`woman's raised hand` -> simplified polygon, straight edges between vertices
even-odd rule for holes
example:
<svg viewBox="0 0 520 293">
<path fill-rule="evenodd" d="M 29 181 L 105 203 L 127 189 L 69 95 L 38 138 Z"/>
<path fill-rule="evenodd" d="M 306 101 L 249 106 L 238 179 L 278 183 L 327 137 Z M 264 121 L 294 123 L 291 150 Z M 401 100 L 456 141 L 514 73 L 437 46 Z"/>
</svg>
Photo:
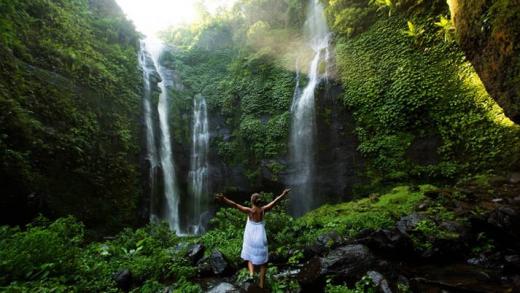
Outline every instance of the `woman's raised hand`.
<svg viewBox="0 0 520 293">
<path fill-rule="evenodd" d="M 292 190 L 290 188 L 286 188 L 282 193 L 282 194 L 286 195 Z"/>
<path fill-rule="evenodd" d="M 222 202 L 224 199 L 224 195 L 222 193 L 218 193 L 216 194 L 215 195 L 215 200 L 220 201 L 218 202 Z"/>
</svg>

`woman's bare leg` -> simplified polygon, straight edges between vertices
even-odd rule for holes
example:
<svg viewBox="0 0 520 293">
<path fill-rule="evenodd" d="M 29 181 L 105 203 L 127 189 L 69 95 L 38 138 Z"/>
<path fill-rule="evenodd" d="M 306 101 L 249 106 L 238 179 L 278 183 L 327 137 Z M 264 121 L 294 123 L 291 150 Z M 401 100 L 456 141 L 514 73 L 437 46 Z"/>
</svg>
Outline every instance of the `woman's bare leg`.
<svg viewBox="0 0 520 293">
<path fill-rule="evenodd" d="M 260 271 L 259 286 L 260 288 L 264 288 L 265 279 L 267 264 L 263 264 L 262 266 L 261 264 Z"/>
<path fill-rule="evenodd" d="M 248 269 L 250 273 L 250 276 L 253 277 L 254 273 L 254 267 L 251 261 L 248 261 Z"/>
</svg>

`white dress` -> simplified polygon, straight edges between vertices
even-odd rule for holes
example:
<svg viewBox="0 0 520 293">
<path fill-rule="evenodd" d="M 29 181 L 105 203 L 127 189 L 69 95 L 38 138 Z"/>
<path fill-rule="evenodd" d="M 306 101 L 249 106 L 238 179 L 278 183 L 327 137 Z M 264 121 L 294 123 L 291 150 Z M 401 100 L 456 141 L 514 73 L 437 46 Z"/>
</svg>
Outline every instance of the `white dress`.
<svg viewBox="0 0 520 293">
<path fill-rule="evenodd" d="M 267 240 L 264 221 L 258 222 L 254 222 L 248 218 L 244 233 L 242 250 L 241 254 L 241 258 L 245 260 L 250 262 L 255 265 L 261 265 L 267 263 L 268 259 L 268 249 Z"/>
</svg>

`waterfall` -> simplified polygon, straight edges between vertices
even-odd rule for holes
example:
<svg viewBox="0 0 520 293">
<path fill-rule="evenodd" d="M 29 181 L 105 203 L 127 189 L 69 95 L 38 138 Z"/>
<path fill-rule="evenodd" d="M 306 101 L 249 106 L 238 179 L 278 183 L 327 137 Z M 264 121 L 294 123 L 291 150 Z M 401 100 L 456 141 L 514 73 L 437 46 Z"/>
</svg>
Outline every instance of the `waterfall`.
<svg viewBox="0 0 520 293">
<path fill-rule="evenodd" d="M 316 128 L 315 105 L 315 90 L 322 80 L 327 78 L 327 64 L 329 56 L 329 42 L 330 34 L 327 25 L 322 4 L 317 0 L 310 0 L 305 25 L 305 30 L 308 46 L 313 50 L 313 57 L 309 65 L 308 76 L 309 80 L 302 92 L 299 88 L 299 75 L 291 107 L 292 119 L 290 137 L 290 160 L 292 173 L 291 184 L 293 188 L 290 204 L 291 213 L 295 216 L 300 216 L 314 207 L 314 186 L 315 166 L 314 161 Z M 325 73 L 320 73 L 320 67 L 325 62 Z M 298 67 L 296 72 L 300 73 Z"/>
<path fill-rule="evenodd" d="M 207 109 L 206 101 L 203 96 L 197 95 L 193 101 L 192 147 L 191 156 L 189 177 L 191 198 L 190 233 L 199 234 L 204 231 L 204 219 L 208 211 L 208 162 L 209 140 L 209 135 Z"/>
<path fill-rule="evenodd" d="M 159 156 L 159 160 L 162 171 L 164 195 L 166 204 L 163 208 L 162 217 L 168 221 L 170 228 L 179 234 L 183 231 L 180 230 L 179 211 L 179 191 L 177 185 L 176 176 L 174 166 L 174 160 L 172 152 L 172 145 L 169 124 L 169 102 L 170 98 L 168 93 L 167 86 L 174 86 L 173 75 L 171 71 L 161 66 L 159 62 L 159 58 L 164 48 L 163 44 L 157 40 L 147 39 L 145 41 L 147 49 L 150 53 L 154 64 L 161 79 L 161 81 L 158 85 L 161 91 L 157 108 L 159 119 L 160 139 Z"/>
<path fill-rule="evenodd" d="M 139 60 L 140 67 L 142 68 L 143 74 L 143 110 L 145 127 L 146 145 L 146 160 L 149 165 L 148 168 L 148 182 L 149 186 L 148 189 L 150 200 L 150 205 L 149 209 L 150 213 L 150 221 L 153 222 L 157 221 L 159 211 L 156 202 L 157 183 L 156 176 L 156 172 L 158 165 L 158 158 L 155 134 L 155 127 L 154 127 L 151 101 L 152 91 L 150 81 L 155 70 L 155 68 L 146 50 L 145 44 L 142 40 L 140 43 Z"/>
</svg>

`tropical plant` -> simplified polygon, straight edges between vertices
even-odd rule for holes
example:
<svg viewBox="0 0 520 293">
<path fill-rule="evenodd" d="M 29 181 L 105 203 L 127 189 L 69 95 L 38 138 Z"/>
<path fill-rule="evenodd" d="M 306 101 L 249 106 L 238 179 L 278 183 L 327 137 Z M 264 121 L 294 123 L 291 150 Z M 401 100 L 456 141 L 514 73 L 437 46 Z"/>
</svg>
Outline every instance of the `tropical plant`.
<svg viewBox="0 0 520 293">
<path fill-rule="evenodd" d="M 455 30 L 452 20 L 442 15 L 439 17 L 439 21 L 435 22 L 434 24 L 441 29 L 437 32 L 443 37 L 444 41 L 448 42 L 453 41 L 453 37 Z"/>
<path fill-rule="evenodd" d="M 422 26 L 414 24 L 411 20 L 407 21 L 407 30 L 402 30 L 402 33 L 408 37 L 414 39 L 414 42 L 418 43 L 420 39 L 421 36 L 425 33 L 425 29 Z"/>
</svg>

